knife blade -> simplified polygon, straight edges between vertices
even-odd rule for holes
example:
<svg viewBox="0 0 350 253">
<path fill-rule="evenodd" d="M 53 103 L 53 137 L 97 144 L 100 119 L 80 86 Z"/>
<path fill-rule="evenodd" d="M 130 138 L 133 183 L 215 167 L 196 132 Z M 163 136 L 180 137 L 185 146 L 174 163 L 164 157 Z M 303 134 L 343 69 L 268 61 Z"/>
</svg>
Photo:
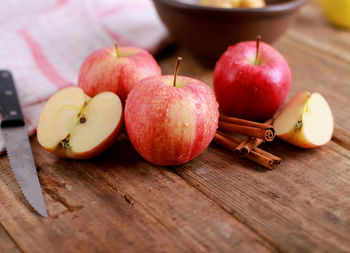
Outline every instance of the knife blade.
<svg viewBox="0 0 350 253">
<path fill-rule="evenodd" d="M 23 118 L 14 83 L 10 72 L 6 71 L 0 71 L 0 106 L 3 118 L 1 125 L 1 131 L 5 144 L 8 156 L 12 170 L 21 189 L 24 195 L 33 208 L 43 217 L 48 217 L 48 216 L 35 165 L 29 141 L 26 127 Z"/>
</svg>

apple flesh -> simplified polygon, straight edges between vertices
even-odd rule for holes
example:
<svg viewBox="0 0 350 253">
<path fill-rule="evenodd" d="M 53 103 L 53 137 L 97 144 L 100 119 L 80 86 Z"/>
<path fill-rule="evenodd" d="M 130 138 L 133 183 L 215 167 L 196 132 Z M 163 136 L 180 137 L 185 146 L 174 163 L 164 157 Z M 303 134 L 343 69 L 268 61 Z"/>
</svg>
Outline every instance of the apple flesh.
<svg viewBox="0 0 350 253">
<path fill-rule="evenodd" d="M 274 126 L 276 131 L 276 135 L 281 139 L 296 146 L 303 148 L 313 148 L 324 145 L 329 142 L 333 134 L 334 124 L 332 113 L 328 104 L 324 97 L 318 93 L 311 94 L 307 91 L 303 91 L 295 96 L 289 101 L 278 115 L 274 122 Z"/>
<path fill-rule="evenodd" d="M 161 69 L 153 56 L 146 51 L 137 48 L 127 47 L 119 47 L 104 48 L 93 52 L 84 60 L 80 69 L 78 83 L 79 87 L 83 89 L 86 94 L 92 97 L 101 92 L 108 91 L 113 92 L 118 95 L 122 102 L 125 102 L 128 94 L 138 81 L 147 77 L 161 75 Z"/>
<path fill-rule="evenodd" d="M 209 145 L 213 138 L 218 125 L 218 116 L 219 118 L 218 106 L 213 93 L 209 87 L 203 83 L 197 80 L 188 77 L 178 76 L 174 88 L 173 83 L 174 75 L 152 77 L 141 80 L 128 96 L 125 107 L 125 124 L 128 136 L 137 152 L 146 160 L 155 165 L 180 165 L 196 157 Z"/>
<path fill-rule="evenodd" d="M 37 130 L 37 137 L 39 142 L 42 147 L 58 156 L 76 159 L 85 159 L 93 157 L 99 154 L 111 146 L 118 136 L 122 127 L 122 105 L 118 96 L 110 92 L 103 92 L 91 98 L 84 94 L 83 90 L 77 87 L 70 87 L 61 90 L 52 96 L 45 105 L 40 115 Z"/>
<path fill-rule="evenodd" d="M 284 102 L 290 90 L 291 84 L 291 72 L 287 62 L 274 48 L 267 44 L 262 42 L 257 45 L 257 41 L 248 41 L 239 43 L 228 48 L 226 52 L 221 57 L 216 64 L 213 77 L 213 84 L 216 97 L 222 111 L 225 115 L 257 121 L 264 121 L 273 116 L 277 110 Z"/>
</svg>

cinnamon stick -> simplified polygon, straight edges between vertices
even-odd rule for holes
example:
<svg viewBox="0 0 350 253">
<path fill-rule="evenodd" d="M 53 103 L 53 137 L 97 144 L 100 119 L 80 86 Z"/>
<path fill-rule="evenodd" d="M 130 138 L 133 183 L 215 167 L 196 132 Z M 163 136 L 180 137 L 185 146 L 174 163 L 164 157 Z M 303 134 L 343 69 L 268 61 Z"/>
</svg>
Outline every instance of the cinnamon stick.
<svg viewBox="0 0 350 253">
<path fill-rule="evenodd" d="M 225 122 L 227 122 L 235 124 L 249 126 L 258 128 L 263 129 L 271 129 L 274 133 L 275 131 L 273 127 L 270 123 L 266 123 L 268 122 L 267 120 L 265 123 L 261 123 L 247 120 L 233 117 L 226 116 L 221 114 L 219 117 L 219 120 Z"/>
<path fill-rule="evenodd" d="M 248 136 L 254 137 L 265 140 L 269 142 L 273 140 L 275 136 L 275 132 L 273 128 L 270 127 L 272 126 L 267 125 L 263 128 L 258 127 L 232 123 L 231 122 L 219 121 L 219 128 L 224 131 L 229 132 L 240 134 Z M 262 123 L 258 123 L 256 124 L 260 124 Z"/>
<path fill-rule="evenodd" d="M 248 136 L 238 145 L 235 151 L 236 154 L 240 156 L 245 156 L 249 154 L 252 150 L 262 144 L 265 141 L 262 139 Z M 267 120 L 264 124 L 270 125 L 273 124 L 274 118 L 270 118 L 272 119 Z"/>
<path fill-rule="evenodd" d="M 263 166 L 269 169 L 274 169 L 280 164 L 281 160 L 281 159 L 269 153 L 258 148 L 249 153 L 245 158 L 246 158 L 257 163 L 258 164 Z M 229 150 L 234 152 L 237 146 L 240 142 L 240 140 L 234 137 L 219 131 L 217 131 L 214 137 L 213 141 L 219 145 Z"/>
</svg>

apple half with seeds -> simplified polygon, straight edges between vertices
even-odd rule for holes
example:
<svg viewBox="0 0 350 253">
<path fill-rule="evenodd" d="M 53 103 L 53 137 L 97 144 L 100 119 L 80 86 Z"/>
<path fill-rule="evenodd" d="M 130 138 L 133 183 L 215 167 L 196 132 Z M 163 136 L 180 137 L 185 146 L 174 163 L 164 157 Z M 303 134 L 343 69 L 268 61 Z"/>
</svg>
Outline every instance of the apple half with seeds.
<svg viewBox="0 0 350 253">
<path fill-rule="evenodd" d="M 281 139 L 296 146 L 303 148 L 313 148 L 324 145 L 330 141 L 333 134 L 334 124 L 333 116 L 330 108 L 324 97 L 318 93 L 311 93 L 307 91 L 303 91 L 294 96 L 285 106 L 277 116 L 274 122 L 274 126 L 276 131 L 276 135 Z"/>
<path fill-rule="evenodd" d="M 91 158 L 103 152 L 112 145 L 119 135 L 123 124 L 123 113 L 122 104 L 118 96 L 111 92 L 103 92 L 91 98 L 85 94 L 81 88 L 75 87 L 70 87 L 61 90 L 52 96 L 45 105 L 40 115 L 37 130 L 37 137 L 39 142 L 42 147 L 60 157 L 64 157 L 76 159 L 86 159 Z"/>
</svg>

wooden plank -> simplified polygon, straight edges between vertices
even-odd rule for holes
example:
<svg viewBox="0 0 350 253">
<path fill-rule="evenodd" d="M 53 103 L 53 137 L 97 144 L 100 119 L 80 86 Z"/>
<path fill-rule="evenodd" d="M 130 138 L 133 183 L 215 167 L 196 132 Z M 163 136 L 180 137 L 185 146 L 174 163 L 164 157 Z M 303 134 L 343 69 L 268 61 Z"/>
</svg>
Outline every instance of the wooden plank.
<svg viewBox="0 0 350 253">
<path fill-rule="evenodd" d="M 228 212 L 272 243 L 278 245 L 283 251 L 294 252 L 348 252 L 350 248 L 350 175 L 349 171 L 350 161 L 342 156 L 343 148 L 336 144 L 332 143 L 328 147 L 306 151 L 291 147 L 290 145 L 279 142 L 271 146 L 268 150 L 280 156 L 284 161 L 276 171 L 269 172 L 247 161 L 234 158 L 232 154 L 215 145 L 208 149 L 198 158 L 178 168 L 174 168 L 177 173 L 199 190 L 219 204 Z"/>
<path fill-rule="evenodd" d="M 0 225 L 0 252 L 9 253 L 20 253 L 21 251 L 19 247 L 16 244 L 11 238 L 7 232 L 1 224 Z"/>
<path fill-rule="evenodd" d="M 298 20 L 294 25 L 293 28 L 288 31 L 287 36 L 294 40 L 309 46 L 317 50 L 322 54 L 326 54 L 329 56 L 340 59 L 349 63 L 350 61 L 350 54 L 349 50 L 350 44 L 350 35 L 347 29 L 338 28 L 329 23 L 322 11 L 318 0 L 309 0 L 309 3 L 302 8 Z"/>
<path fill-rule="evenodd" d="M 332 140 L 333 141 L 344 148 L 348 150 L 350 150 L 350 132 L 338 126 L 336 126 L 335 129 L 335 131 L 333 135 Z M 345 154 L 344 156 L 346 156 Z"/>
<path fill-rule="evenodd" d="M 6 159 L 0 158 L 0 221 L 24 252 L 151 252 L 264 252 L 273 252 L 278 251 L 227 213 L 220 207 L 167 168 L 155 167 L 149 164 L 136 154 L 127 138 L 123 136 L 112 149 L 99 157 L 88 161 L 70 161 L 57 158 L 44 151 L 35 140 L 31 141 L 36 163 L 39 170 L 39 176 L 48 208 L 49 218 L 45 219 L 33 214 L 29 209 L 23 206 L 23 200 L 11 174 Z"/>
</svg>

